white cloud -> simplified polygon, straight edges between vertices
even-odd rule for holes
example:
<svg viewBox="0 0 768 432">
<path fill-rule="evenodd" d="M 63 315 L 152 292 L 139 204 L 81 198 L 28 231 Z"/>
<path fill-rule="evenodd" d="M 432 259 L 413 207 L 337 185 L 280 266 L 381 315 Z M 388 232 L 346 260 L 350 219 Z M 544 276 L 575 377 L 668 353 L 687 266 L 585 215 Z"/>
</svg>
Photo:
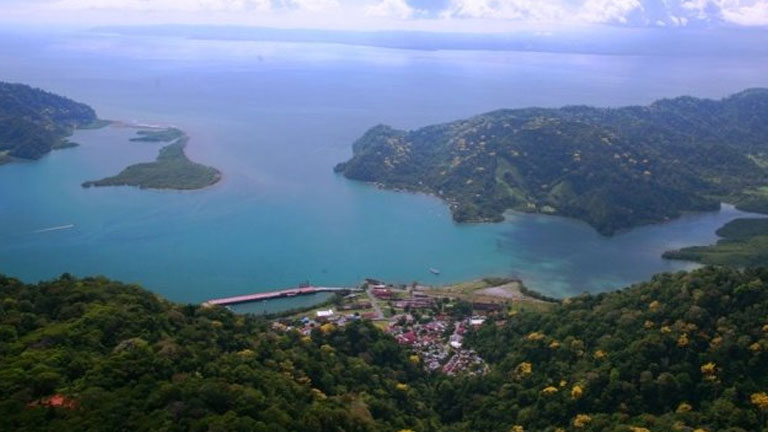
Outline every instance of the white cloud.
<svg viewBox="0 0 768 432">
<path fill-rule="evenodd" d="M 283 0 L 285 5 L 290 7 L 309 12 L 319 12 L 334 9 L 340 7 L 338 0 Z M 270 0 L 262 0 L 267 2 Z"/>
<path fill-rule="evenodd" d="M 617 22 L 622 24 L 627 23 L 629 14 L 635 11 L 644 9 L 639 0 L 587 0 L 580 9 L 578 17 L 582 20 L 589 23 L 610 23 Z"/>
<path fill-rule="evenodd" d="M 639 0 L 586 0 L 579 4 L 572 4 L 574 2 L 530 0 L 452 0 L 449 6 L 441 15 L 445 18 L 475 18 L 531 21 L 541 23 L 570 23 L 574 24 L 595 23 L 627 23 L 628 15 L 638 10 L 643 11 L 643 6 Z"/>
<path fill-rule="evenodd" d="M 390 17 L 400 19 L 406 19 L 412 17 L 414 14 L 414 9 L 407 4 L 405 0 L 378 0 L 378 2 L 370 5 L 365 9 L 366 15 L 376 17 Z"/>
<path fill-rule="evenodd" d="M 717 2 L 719 7 L 721 16 L 724 21 L 745 26 L 768 26 L 768 0 L 754 0 L 750 1 L 732 0 L 721 0 Z"/>
<path fill-rule="evenodd" d="M 528 20 L 536 22 L 552 22 L 562 19 L 567 13 L 564 4 L 557 1 L 525 0 L 451 0 L 450 5 L 440 14 L 444 18 L 472 18 L 518 20 Z"/>
<path fill-rule="evenodd" d="M 52 7 L 67 10 L 103 10 L 161 12 L 208 12 L 213 11 L 217 12 L 226 11 L 230 12 L 245 11 L 269 11 L 272 5 L 270 0 L 58 0 L 51 3 Z"/>
<path fill-rule="evenodd" d="M 177 12 L 220 12 L 267 11 L 285 9 L 312 12 L 321 12 L 340 7 L 339 0 L 54 0 L 52 6 L 70 10 L 126 10 L 151 12 L 156 11 Z"/>
<path fill-rule="evenodd" d="M 768 26 L 768 0 L 443 0 L 435 1 L 419 0 L 417 8 L 412 0 L 1 0 L 0 21 L 11 23 L 23 21 L 39 24 L 54 21 L 84 24 L 107 23 L 111 24 L 168 23 L 234 24 L 302 28 L 393 29 L 488 32 L 508 31 L 512 28 L 549 29 L 572 26 L 607 25 L 633 26 L 666 26 L 670 27 L 727 25 L 734 26 Z"/>
</svg>

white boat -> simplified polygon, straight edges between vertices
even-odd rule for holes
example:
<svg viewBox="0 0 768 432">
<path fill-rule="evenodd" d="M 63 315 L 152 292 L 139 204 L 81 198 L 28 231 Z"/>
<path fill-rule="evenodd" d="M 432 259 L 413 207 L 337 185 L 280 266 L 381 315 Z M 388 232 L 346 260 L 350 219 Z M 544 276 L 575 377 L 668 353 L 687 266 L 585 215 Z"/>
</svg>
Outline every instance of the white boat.
<svg viewBox="0 0 768 432">
<path fill-rule="evenodd" d="M 429 270 L 432 274 L 437 275 L 441 274 L 439 270 L 434 268 L 430 268 Z"/>
</svg>

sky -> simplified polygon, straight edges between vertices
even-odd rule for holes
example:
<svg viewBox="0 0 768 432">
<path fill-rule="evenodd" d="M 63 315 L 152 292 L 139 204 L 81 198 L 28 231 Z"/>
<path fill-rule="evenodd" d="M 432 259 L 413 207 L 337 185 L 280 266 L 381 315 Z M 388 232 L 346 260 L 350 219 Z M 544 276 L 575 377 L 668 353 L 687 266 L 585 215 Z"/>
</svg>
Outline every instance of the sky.
<svg viewBox="0 0 768 432">
<path fill-rule="evenodd" d="M 48 26 L 53 24 L 84 27 L 101 25 L 168 24 L 246 25 L 273 27 L 354 30 L 411 30 L 465 32 L 501 32 L 534 29 L 555 29 L 596 26 L 685 28 L 698 27 L 768 27 L 768 0 L 0 0 L 0 22 L 9 25 Z"/>
</svg>

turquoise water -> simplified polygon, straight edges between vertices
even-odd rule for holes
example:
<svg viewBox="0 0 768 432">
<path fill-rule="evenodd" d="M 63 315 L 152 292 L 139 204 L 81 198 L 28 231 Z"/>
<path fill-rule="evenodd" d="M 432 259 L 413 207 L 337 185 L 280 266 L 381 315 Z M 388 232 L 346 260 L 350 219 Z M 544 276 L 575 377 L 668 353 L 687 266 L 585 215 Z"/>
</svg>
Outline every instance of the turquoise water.
<svg viewBox="0 0 768 432">
<path fill-rule="evenodd" d="M 193 159 L 223 170 L 225 180 L 210 189 L 190 192 L 146 191 L 129 188 L 81 188 L 80 183 L 113 174 L 128 164 L 153 159 L 160 145 L 128 142 L 133 130 L 113 127 L 75 133 L 79 148 L 56 151 L 39 161 L 0 167 L 0 271 L 32 282 L 65 272 L 83 275 L 101 274 L 142 285 L 176 301 L 197 302 L 216 297 L 290 287 L 307 280 L 320 285 L 353 285 L 367 276 L 400 282 L 446 283 L 491 275 L 517 275 L 534 288 L 554 296 L 615 289 L 659 272 L 690 268 L 690 264 L 663 261 L 659 256 L 665 249 L 714 242 L 716 228 L 740 214 L 733 209 L 693 215 L 665 224 L 640 228 L 606 239 L 581 222 L 553 217 L 512 214 L 507 222 L 489 225 L 455 225 L 444 203 L 429 196 L 390 192 L 346 180 L 331 172 L 334 164 L 349 157 L 351 143 L 369 127 L 381 122 L 407 128 L 458 118 L 501 107 L 579 103 L 607 105 L 645 103 L 658 97 L 682 94 L 717 97 L 748 87 L 764 85 L 765 59 L 661 58 L 501 52 L 421 52 L 345 46 L 242 42 L 214 42 L 87 35 L 72 35 L 30 39 L 15 35 L 0 35 L 0 79 L 28 83 L 87 102 L 104 118 L 178 125 L 191 135 L 188 152 Z M 289 300 L 279 307 L 294 307 L 307 300 Z M 442 271 L 437 277 L 427 270 L 434 267 Z M 72 224 L 71 228 L 39 232 Z"/>
</svg>

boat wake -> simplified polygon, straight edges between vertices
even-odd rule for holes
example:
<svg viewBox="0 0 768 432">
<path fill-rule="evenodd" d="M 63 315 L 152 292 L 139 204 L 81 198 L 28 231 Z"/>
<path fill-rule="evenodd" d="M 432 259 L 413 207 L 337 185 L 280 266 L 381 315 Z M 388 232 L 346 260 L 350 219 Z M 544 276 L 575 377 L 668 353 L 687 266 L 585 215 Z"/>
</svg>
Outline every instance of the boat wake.
<svg viewBox="0 0 768 432">
<path fill-rule="evenodd" d="M 32 232 L 36 234 L 55 231 L 70 229 L 75 227 L 75 225 L 73 224 L 69 224 L 65 225 L 57 226 L 36 230 Z"/>
</svg>

